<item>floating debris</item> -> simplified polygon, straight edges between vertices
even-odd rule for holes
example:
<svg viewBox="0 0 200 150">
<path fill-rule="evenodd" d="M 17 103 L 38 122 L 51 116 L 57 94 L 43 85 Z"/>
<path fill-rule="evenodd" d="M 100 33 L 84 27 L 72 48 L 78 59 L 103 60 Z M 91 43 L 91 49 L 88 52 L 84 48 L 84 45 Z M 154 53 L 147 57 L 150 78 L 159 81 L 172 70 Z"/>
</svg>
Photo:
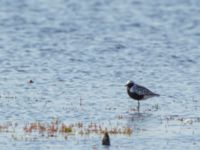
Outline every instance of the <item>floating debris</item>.
<svg viewBox="0 0 200 150">
<path fill-rule="evenodd" d="M 200 122 L 200 117 L 184 117 L 177 115 L 172 115 L 167 117 L 166 116 L 166 120 L 169 122 L 170 121 L 180 121 L 178 122 L 182 123 L 186 125 L 193 124 L 195 122 Z"/>
<path fill-rule="evenodd" d="M 102 140 L 102 145 L 106 145 L 109 146 L 110 144 L 110 140 L 108 132 L 106 132 L 105 131 L 104 136 Z"/>
<path fill-rule="evenodd" d="M 29 81 L 27 82 L 31 84 L 35 82 L 33 80 L 29 80 Z"/>
<path fill-rule="evenodd" d="M 190 119 L 187 119 L 183 120 L 183 123 L 186 124 L 192 124 L 193 122 L 194 121 Z"/>
</svg>

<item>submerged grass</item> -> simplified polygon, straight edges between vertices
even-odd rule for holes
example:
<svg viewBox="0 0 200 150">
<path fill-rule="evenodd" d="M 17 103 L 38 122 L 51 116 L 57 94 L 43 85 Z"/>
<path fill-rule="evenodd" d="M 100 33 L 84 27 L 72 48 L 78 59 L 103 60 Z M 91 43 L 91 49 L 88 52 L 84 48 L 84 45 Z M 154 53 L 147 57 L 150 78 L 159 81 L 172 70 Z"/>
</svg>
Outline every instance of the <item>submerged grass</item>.
<svg viewBox="0 0 200 150">
<path fill-rule="evenodd" d="M 120 126 L 114 127 L 106 127 L 100 124 L 95 123 L 91 122 L 91 123 L 87 125 L 83 125 L 83 123 L 81 122 L 73 123 L 69 124 L 63 123 L 58 123 L 58 121 L 53 121 L 49 124 L 44 124 L 39 122 L 31 123 L 27 124 L 23 129 L 26 133 L 30 133 L 34 132 L 43 133 L 41 134 L 47 133 L 47 134 L 52 136 L 60 133 L 63 134 L 77 134 L 81 135 L 96 134 L 102 134 L 106 132 L 110 133 L 111 134 L 118 134 L 131 135 L 133 131 L 132 128 L 128 127 L 118 127 Z"/>
<path fill-rule="evenodd" d="M 7 133 L 7 132 L 11 133 L 16 136 L 11 136 L 13 137 L 17 137 L 18 134 L 23 137 L 24 136 L 25 138 L 28 134 L 28 137 L 38 137 L 36 138 L 43 137 L 47 137 L 45 138 L 52 137 L 64 137 L 66 140 L 68 137 L 68 135 L 84 136 L 86 135 L 93 134 L 100 135 L 105 133 L 106 131 L 110 134 L 119 135 L 126 135 L 130 136 L 133 132 L 133 129 L 129 127 L 123 127 L 118 126 L 114 127 L 109 124 L 107 126 L 102 124 L 91 122 L 87 124 L 83 124 L 83 122 L 70 123 L 62 122 L 61 122 L 56 119 L 55 119 L 50 122 L 51 123 L 46 123 L 38 121 L 25 124 L 26 125 L 16 125 L 16 123 L 8 123 L 0 124 L 0 133 Z M 14 138 L 14 139 L 18 139 L 19 138 Z"/>
<path fill-rule="evenodd" d="M 135 130 L 136 132 L 141 129 L 139 128 L 132 128 L 127 126 L 123 126 L 119 124 L 114 125 L 109 122 L 108 124 L 103 124 L 106 122 L 97 123 L 93 122 L 85 123 L 81 122 L 69 123 L 65 121 L 60 121 L 57 119 L 53 119 L 52 121 L 48 123 L 40 121 L 31 122 L 24 125 L 10 122 L 4 123 L 0 123 L 0 133 L 10 134 L 13 139 L 18 140 L 36 140 L 52 138 L 52 137 L 64 139 L 62 138 L 66 139 L 65 140 L 72 136 L 87 136 L 91 134 L 94 135 L 101 135 L 108 131 L 109 134 L 116 135 L 120 135 L 131 136 Z M 188 117 L 176 115 L 170 115 L 163 118 L 166 122 L 162 122 L 168 125 L 172 124 L 181 125 L 190 125 L 194 123 L 199 123 L 200 121 L 200 117 Z M 126 118 L 126 116 L 122 115 L 117 116 L 117 118 L 121 120 L 122 119 Z"/>
</svg>

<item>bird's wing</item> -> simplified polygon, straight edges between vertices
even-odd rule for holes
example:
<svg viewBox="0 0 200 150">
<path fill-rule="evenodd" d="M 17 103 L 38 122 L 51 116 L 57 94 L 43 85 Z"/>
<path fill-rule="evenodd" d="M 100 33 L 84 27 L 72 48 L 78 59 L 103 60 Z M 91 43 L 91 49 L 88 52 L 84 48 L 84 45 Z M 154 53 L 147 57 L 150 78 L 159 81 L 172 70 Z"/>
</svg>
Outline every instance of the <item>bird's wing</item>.
<svg viewBox="0 0 200 150">
<path fill-rule="evenodd" d="M 139 95 L 157 95 L 154 93 L 148 89 L 142 86 L 138 85 L 135 84 L 133 87 L 131 87 L 130 91 L 135 93 Z"/>
</svg>

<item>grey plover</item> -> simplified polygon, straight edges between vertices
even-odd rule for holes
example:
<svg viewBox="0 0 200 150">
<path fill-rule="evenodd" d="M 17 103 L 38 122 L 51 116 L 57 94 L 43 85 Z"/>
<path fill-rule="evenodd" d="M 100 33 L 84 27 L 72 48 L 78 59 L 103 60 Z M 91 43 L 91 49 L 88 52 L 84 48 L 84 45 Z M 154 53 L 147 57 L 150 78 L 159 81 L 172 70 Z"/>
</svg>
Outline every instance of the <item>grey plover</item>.
<svg viewBox="0 0 200 150">
<path fill-rule="evenodd" d="M 151 91 L 145 87 L 142 86 L 134 83 L 133 81 L 129 80 L 126 84 L 125 86 L 127 87 L 127 92 L 130 97 L 138 101 L 138 110 L 139 112 L 140 105 L 140 101 L 143 100 L 147 99 L 152 97 L 159 96 L 159 94 L 157 94 Z"/>
<path fill-rule="evenodd" d="M 107 131 L 106 133 L 105 131 L 104 136 L 102 140 L 102 145 L 106 145 L 109 146 L 110 144 L 110 139 Z"/>
</svg>

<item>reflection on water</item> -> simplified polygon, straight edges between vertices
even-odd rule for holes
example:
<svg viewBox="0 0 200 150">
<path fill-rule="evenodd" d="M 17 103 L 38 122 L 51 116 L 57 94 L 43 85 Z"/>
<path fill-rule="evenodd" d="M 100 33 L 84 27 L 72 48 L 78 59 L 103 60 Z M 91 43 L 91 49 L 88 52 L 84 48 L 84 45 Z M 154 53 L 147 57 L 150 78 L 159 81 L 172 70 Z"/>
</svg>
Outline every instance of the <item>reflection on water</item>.
<svg viewBox="0 0 200 150">
<path fill-rule="evenodd" d="M 137 112 L 132 114 L 130 112 L 130 116 L 128 120 L 129 120 L 133 122 L 137 122 L 149 120 L 153 115 L 154 114 L 144 113 Z"/>
</svg>

